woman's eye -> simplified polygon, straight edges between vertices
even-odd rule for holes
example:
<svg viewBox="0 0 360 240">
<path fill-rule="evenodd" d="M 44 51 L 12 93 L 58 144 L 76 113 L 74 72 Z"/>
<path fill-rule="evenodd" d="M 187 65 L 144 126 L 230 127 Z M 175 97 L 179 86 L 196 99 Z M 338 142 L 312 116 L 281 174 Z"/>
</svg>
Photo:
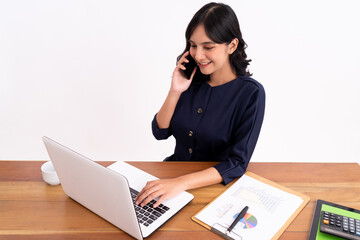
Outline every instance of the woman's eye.
<svg viewBox="0 0 360 240">
<path fill-rule="evenodd" d="M 196 45 L 192 45 L 189 47 L 193 48 L 196 48 Z"/>
<path fill-rule="evenodd" d="M 209 50 L 213 49 L 215 47 L 204 47 L 204 49 Z"/>
</svg>

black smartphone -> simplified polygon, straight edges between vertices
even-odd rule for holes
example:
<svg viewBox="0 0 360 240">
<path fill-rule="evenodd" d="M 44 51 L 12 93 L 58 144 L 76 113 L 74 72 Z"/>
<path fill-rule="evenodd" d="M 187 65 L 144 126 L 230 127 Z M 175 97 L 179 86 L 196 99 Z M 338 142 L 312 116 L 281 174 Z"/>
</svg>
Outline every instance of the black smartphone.
<svg viewBox="0 0 360 240">
<path fill-rule="evenodd" d="M 181 70 L 187 79 L 190 79 L 192 73 L 194 69 L 197 65 L 197 64 L 193 58 L 192 58 L 190 54 L 186 57 L 189 62 L 187 63 L 185 62 L 183 63 L 186 68 L 186 70 Z"/>
</svg>

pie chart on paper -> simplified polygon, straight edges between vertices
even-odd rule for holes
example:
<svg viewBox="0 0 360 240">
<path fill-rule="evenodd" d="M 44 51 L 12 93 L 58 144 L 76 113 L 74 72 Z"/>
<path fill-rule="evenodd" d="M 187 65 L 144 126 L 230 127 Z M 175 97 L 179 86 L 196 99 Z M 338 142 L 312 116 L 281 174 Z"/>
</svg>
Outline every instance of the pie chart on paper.
<svg viewBox="0 0 360 240">
<path fill-rule="evenodd" d="M 249 213 L 246 213 L 244 217 L 239 221 L 244 224 L 244 229 L 250 229 L 256 227 L 257 223 L 257 221 L 256 217 Z M 238 214 L 235 214 L 234 216 L 234 220 L 236 218 Z"/>
</svg>

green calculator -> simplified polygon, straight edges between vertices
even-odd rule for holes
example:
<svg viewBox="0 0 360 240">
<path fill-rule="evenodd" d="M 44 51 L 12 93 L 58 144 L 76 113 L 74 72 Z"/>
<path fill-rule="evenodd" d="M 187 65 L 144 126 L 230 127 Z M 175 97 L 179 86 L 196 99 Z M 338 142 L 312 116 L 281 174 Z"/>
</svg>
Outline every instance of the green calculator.
<svg viewBox="0 0 360 240">
<path fill-rule="evenodd" d="M 360 211 L 356 209 L 351 208 L 322 200 L 317 200 L 317 203 L 315 209 L 310 233 L 309 240 L 334 240 L 341 239 L 360 240 Z"/>
</svg>

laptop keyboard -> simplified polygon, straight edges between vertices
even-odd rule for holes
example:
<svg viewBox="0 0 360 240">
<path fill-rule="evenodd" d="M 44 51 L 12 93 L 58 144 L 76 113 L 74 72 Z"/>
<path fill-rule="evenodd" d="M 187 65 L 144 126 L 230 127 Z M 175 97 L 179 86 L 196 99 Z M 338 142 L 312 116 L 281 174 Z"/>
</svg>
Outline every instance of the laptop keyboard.
<svg viewBox="0 0 360 240">
<path fill-rule="evenodd" d="M 140 224 L 141 224 L 147 227 L 155 221 L 162 215 L 167 211 L 170 209 L 170 208 L 162 204 L 161 204 L 156 208 L 153 207 L 153 205 L 157 201 L 153 200 L 148 203 L 148 204 L 143 207 L 140 206 L 135 204 L 135 198 L 139 192 L 131 188 L 130 189 L 130 190 L 133 200 L 136 213 Z"/>
</svg>

